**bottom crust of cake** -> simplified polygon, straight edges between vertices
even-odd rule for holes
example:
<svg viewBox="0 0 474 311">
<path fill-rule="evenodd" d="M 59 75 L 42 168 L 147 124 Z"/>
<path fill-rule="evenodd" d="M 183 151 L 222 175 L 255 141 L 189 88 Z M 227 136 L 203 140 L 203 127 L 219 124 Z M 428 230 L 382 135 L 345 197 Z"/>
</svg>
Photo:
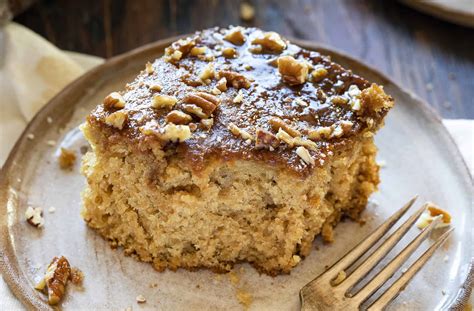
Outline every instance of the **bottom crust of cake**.
<svg viewBox="0 0 474 311">
<path fill-rule="evenodd" d="M 212 161 L 202 172 L 194 173 L 177 157 L 159 150 L 138 153 L 128 149 L 126 145 L 117 144 L 111 148 L 88 153 L 83 160 L 83 172 L 87 178 L 88 185 L 83 194 L 84 205 L 82 215 L 87 223 L 115 246 L 122 246 L 127 254 L 136 256 L 139 260 L 152 263 L 157 270 L 185 268 L 186 269 L 208 268 L 218 272 L 228 272 L 237 262 L 248 262 L 261 272 L 271 275 L 287 273 L 311 252 L 314 237 L 321 235 L 325 241 L 333 241 L 333 228 L 344 215 L 356 219 L 366 205 L 369 195 L 376 190 L 378 182 L 378 167 L 375 161 L 376 149 L 372 138 L 360 138 L 340 150 L 322 168 L 316 168 L 312 174 L 303 178 L 274 167 L 250 161 Z M 90 141 L 100 141 L 99 134 L 87 127 L 83 130 Z"/>
</svg>

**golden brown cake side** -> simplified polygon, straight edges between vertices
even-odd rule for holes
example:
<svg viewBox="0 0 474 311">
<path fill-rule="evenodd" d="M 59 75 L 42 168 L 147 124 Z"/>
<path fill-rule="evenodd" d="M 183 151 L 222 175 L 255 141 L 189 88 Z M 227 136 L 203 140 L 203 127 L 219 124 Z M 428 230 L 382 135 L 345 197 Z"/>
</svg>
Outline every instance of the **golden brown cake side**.
<svg viewBox="0 0 474 311">
<path fill-rule="evenodd" d="M 325 240 L 332 241 L 332 228 L 344 214 L 356 218 L 378 183 L 378 167 L 375 163 L 376 148 L 373 142 L 373 134 L 383 123 L 383 118 L 394 103 L 381 88 L 348 71 L 316 52 L 303 50 L 281 38 L 278 34 L 237 27 L 229 29 L 211 29 L 175 43 L 167 49 L 165 55 L 151 64 L 121 93 L 112 93 L 89 116 L 82 130 L 94 149 L 83 158 L 83 169 L 88 185 L 83 194 L 84 206 L 82 214 L 87 223 L 105 237 L 140 259 L 152 263 L 158 270 L 183 268 L 192 269 L 204 267 L 227 272 L 235 262 L 249 262 L 267 274 L 288 273 L 301 259 L 309 254 L 314 237 L 320 233 Z"/>
</svg>

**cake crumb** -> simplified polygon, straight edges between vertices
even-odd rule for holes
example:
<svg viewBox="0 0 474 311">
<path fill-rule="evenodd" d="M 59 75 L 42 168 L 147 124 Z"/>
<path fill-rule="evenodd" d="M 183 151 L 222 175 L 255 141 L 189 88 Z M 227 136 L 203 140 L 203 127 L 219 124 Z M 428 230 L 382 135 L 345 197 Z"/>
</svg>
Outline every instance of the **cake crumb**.
<svg viewBox="0 0 474 311">
<path fill-rule="evenodd" d="M 155 288 L 159 285 L 156 283 L 150 283 L 149 286 L 151 288 Z"/>
<path fill-rule="evenodd" d="M 236 294 L 238 300 L 241 305 L 243 305 L 246 310 L 249 308 L 252 303 L 253 299 L 250 293 L 242 289 L 237 289 Z"/>
<path fill-rule="evenodd" d="M 238 94 L 234 97 L 233 102 L 234 103 L 241 103 L 243 99 L 243 94 L 241 90 L 239 90 Z"/>
<path fill-rule="evenodd" d="M 35 227 L 39 228 L 43 227 L 44 223 L 43 212 L 42 208 L 38 207 L 36 207 L 28 206 L 26 211 L 25 214 L 26 219 L 29 224 Z"/>
<path fill-rule="evenodd" d="M 250 4 L 246 2 L 242 2 L 240 6 L 240 18 L 244 21 L 251 21 L 255 16 L 255 8 Z"/>
<path fill-rule="evenodd" d="M 70 279 L 73 284 L 77 286 L 81 286 L 83 283 L 84 277 L 84 273 L 79 269 L 75 267 L 73 267 L 72 269 L 71 267 Z"/>
<path fill-rule="evenodd" d="M 30 133 L 27 135 L 27 139 L 32 140 L 34 140 L 35 139 L 35 135 L 31 133 Z"/>
<path fill-rule="evenodd" d="M 346 278 L 347 276 L 345 272 L 346 271 L 339 271 L 336 277 L 336 278 L 331 281 L 331 285 L 334 286 L 341 284 Z"/>
<path fill-rule="evenodd" d="M 54 147 L 56 145 L 56 141 L 54 140 L 48 140 L 47 143 L 48 146 L 50 146 Z"/>
<path fill-rule="evenodd" d="M 380 168 L 385 168 L 387 165 L 385 160 L 379 160 L 377 163 Z"/>
<path fill-rule="evenodd" d="M 146 302 L 146 298 L 142 295 L 138 295 L 136 298 L 137 303 L 144 303 Z"/>
<path fill-rule="evenodd" d="M 53 121 L 52 117 L 48 116 L 46 119 L 46 120 L 48 124 L 52 124 L 53 122 Z"/>
<path fill-rule="evenodd" d="M 238 284 L 240 280 L 239 276 L 234 272 L 236 271 L 231 271 L 228 273 L 229 279 L 233 285 L 237 285 Z"/>
<path fill-rule="evenodd" d="M 447 254 L 443 259 L 444 262 L 448 262 L 449 261 L 449 257 Z"/>
<path fill-rule="evenodd" d="M 76 160 L 76 156 L 74 152 L 68 149 L 61 147 L 60 152 L 60 154 L 58 158 L 59 165 L 61 169 L 66 170 L 71 170 L 74 165 Z"/>
<path fill-rule="evenodd" d="M 50 207 L 48 210 L 49 213 L 54 213 L 56 210 L 56 208 L 54 207 Z"/>
</svg>

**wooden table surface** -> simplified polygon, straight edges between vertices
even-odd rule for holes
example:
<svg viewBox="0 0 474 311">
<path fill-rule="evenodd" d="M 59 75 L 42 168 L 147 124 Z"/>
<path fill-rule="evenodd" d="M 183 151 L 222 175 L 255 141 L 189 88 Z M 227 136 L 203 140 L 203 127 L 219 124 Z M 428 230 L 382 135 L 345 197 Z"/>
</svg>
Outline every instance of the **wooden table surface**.
<svg viewBox="0 0 474 311">
<path fill-rule="evenodd" d="M 257 13 L 251 22 L 243 22 L 239 16 L 240 1 L 224 0 L 179 1 L 167 0 L 41 0 L 14 20 L 32 29 L 63 49 L 107 57 L 119 54 L 152 41 L 209 27 L 242 24 L 256 26 L 288 36 L 317 41 L 348 53 L 385 73 L 397 82 L 424 99 L 446 118 L 474 118 L 474 30 L 445 22 L 413 10 L 395 1 L 365 0 L 329 0 L 251 1 Z"/>
</svg>

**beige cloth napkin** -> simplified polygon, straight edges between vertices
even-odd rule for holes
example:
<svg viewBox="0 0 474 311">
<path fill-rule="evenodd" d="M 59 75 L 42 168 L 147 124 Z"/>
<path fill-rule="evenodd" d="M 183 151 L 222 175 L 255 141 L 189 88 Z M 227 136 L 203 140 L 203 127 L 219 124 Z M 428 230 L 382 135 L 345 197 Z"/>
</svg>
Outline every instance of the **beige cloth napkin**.
<svg viewBox="0 0 474 311">
<path fill-rule="evenodd" d="M 71 81 L 78 77 L 86 71 L 102 62 L 101 58 L 63 51 L 58 49 L 40 36 L 18 24 L 11 23 L 4 28 L 4 42 L 0 42 L 0 49 L 3 45 L 3 54 L 0 50 L 0 79 L 0 166 L 4 163 L 11 148 L 29 121 L 44 104 Z M 474 163 L 474 120 L 444 120 L 444 123 L 453 136 L 465 158 L 472 175 Z M 0 276 L 0 310 L 24 310 L 24 308 L 12 294 Z"/>
</svg>

